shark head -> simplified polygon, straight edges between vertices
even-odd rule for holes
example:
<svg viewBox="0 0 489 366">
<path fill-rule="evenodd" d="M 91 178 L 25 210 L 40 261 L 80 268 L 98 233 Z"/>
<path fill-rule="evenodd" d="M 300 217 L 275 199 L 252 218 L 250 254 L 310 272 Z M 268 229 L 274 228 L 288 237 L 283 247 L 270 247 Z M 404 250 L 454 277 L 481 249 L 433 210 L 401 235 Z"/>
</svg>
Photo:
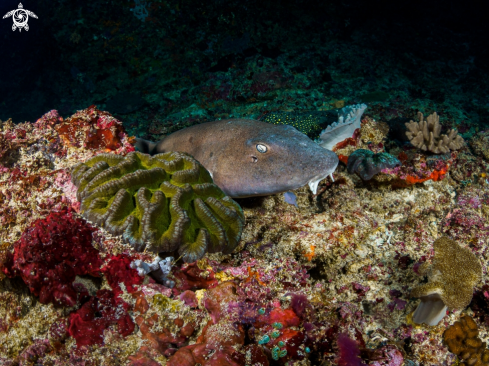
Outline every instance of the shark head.
<svg viewBox="0 0 489 366">
<path fill-rule="evenodd" d="M 229 150 L 229 155 L 231 164 L 220 168 L 213 176 L 215 182 L 228 195 L 235 198 L 268 195 L 296 189 L 308 184 L 313 193 L 316 194 L 319 182 L 334 172 L 338 164 L 339 160 L 335 153 L 320 146 L 292 126 L 284 125 L 276 125 L 255 121 L 249 126 L 243 125 L 243 129 L 237 138 L 232 141 Z M 238 175 L 240 179 L 231 179 L 230 174 Z"/>
</svg>

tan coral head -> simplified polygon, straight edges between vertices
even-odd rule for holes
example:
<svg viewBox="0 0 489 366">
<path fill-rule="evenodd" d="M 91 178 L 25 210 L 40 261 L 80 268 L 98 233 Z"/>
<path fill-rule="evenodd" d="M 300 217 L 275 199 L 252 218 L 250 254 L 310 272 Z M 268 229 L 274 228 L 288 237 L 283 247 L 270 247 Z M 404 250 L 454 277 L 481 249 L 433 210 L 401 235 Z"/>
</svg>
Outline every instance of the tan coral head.
<svg viewBox="0 0 489 366">
<path fill-rule="evenodd" d="M 436 154 L 448 153 L 452 150 L 458 150 L 463 146 L 464 142 L 462 136 L 458 135 L 458 131 L 454 129 L 451 130 L 448 135 L 440 134 L 441 130 L 441 126 L 439 122 L 439 117 L 436 112 L 428 116 L 425 121 L 422 113 L 418 111 L 418 116 L 419 122 L 410 121 L 409 123 L 405 123 L 407 128 L 406 135 L 412 144 L 419 149 L 432 152 Z"/>
<path fill-rule="evenodd" d="M 421 298 L 421 302 L 413 315 L 413 321 L 419 324 L 424 323 L 428 325 L 437 325 L 444 316 L 447 309 L 462 309 L 469 305 L 472 298 L 474 286 L 481 280 L 482 274 L 482 268 L 479 260 L 472 252 L 469 248 L 463 248 L 454 241 L 446 237 L 441 237 L 435 241 L 433 245 L 435 253 L 433 264 L 428 273 L 428 283 L 422 284 L 414 288 L 411 292 L 411 297 Z"/>
</svg>

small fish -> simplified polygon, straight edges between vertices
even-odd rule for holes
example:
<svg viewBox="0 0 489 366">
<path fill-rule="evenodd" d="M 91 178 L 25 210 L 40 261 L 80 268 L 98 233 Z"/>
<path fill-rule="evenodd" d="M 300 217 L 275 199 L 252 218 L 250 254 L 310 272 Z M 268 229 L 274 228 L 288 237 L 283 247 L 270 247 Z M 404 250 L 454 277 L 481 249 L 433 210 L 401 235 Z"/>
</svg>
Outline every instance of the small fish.
<svg viewBox="0 0 489 366">
<path fill-rule="evenodd" d="M 138 151 L 151 154 L 155 154 L 171 151 L 185 152 L 197 159 L 210 173 L 215 183 L 229 196 L 235 198 L 270 195 L 296 189 L 308 184 L 312 192 L 316 194 L 318 183 L 334 172 L 339 162 L 338 156 L 333 152 L 320 146 L 292 126 L 284 125 L 275 125 L 259 121 L 246 119 L 228 119 L 195 125 L 175 132 L 156 143 L 137 138 L 135 146 Z"/>
<path fill-rule="evenodd" d="M 297 201 L 296 203 L 297 198 L 295 194 L 293 192 L 289 191 L 288 191 L 284 193 L 284 200 L 288 203 L 294 205 L 295 205 L 296 208 L 298 208 Z"/>
</svg>

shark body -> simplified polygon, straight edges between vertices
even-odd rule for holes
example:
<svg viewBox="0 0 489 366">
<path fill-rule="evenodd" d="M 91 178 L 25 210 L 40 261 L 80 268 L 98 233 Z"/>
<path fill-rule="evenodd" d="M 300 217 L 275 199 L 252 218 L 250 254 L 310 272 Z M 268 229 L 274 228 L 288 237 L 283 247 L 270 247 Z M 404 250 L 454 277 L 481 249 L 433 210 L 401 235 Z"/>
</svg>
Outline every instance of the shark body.
<svg viewBox="0 0 489 366">
<path fill-rule="evenodd" d="M 235 198 L 270 195 L 296 189 L 308 184 L 311 190 L 315 195 L 319 182 L 335 171 L 339 160 L 335 153 L 320 146 L 292 126 L 284 125 L 275 125 L 250 119 L 229 119 L 205 123 L 186 128 L 173 133 L 156 143 L 137 138 L 135 148 L 143 153 L 155 154 L 171 151 L 178 151 L 190 154 L 202 164 L 210 173 L 215 183 L 229 196 Z"/>
</svg>

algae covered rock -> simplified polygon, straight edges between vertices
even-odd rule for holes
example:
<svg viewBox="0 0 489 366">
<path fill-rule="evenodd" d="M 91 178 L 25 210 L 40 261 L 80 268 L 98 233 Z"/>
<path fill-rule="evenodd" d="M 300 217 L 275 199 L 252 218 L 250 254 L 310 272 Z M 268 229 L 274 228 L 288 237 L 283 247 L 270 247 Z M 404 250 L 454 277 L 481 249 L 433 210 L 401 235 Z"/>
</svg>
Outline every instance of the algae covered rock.
<svg viewBox="0 0 489 366">
<path fill-rule="evenodd" d="M 139 251 L 166 252 L 178 251 L 185 262 L 192 262 L 203 257 L 206 252 L 218 252 L 231 253 L 238 244 L 244 223 L 244 217 L 241 207 L 214 184 L 208 171 L 197 161 L 187 154 L 178 152 L 169 152 L 152 156 L 138 152 L 131 152 L 124 157 L 114 154 L 101 154 L 73 167 L 72 174 L 72 182 L 78 187 L 77 198 L 81 203 L 81 214 L 87 219 L 104 228 L 114 235 L 122 235 L 124 240 Z"/>
</svg>

